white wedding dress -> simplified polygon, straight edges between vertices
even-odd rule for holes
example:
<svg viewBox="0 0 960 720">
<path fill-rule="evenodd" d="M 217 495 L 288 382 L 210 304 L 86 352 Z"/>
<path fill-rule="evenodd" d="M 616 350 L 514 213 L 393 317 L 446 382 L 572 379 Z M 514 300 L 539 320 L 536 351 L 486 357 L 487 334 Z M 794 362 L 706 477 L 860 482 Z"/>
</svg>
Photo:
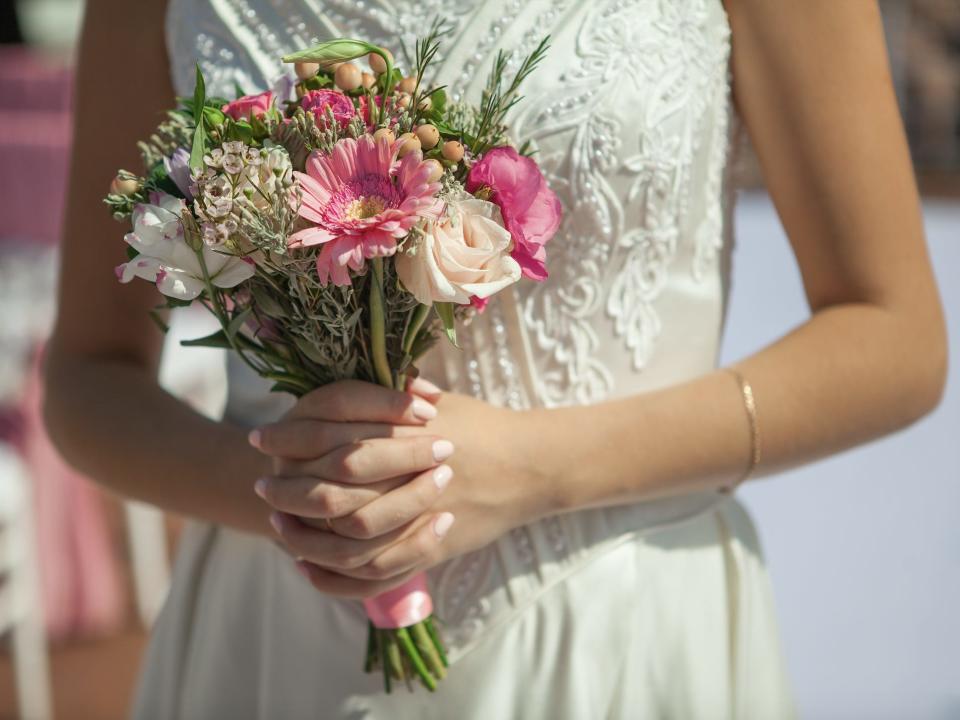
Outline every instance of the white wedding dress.
<svg viewBox="0 0 960 720">
<path fill-rule="evenodd" d="M 525 281 L 501 296 L 462 333 L 464 349 L 438 348 L 423 365 L 427 376 L 452 389 L 516 408 L 588 403 L 671 385 L 715 369 L 729 277 L 731 200 L 727 161 L 735 124 L 729 85 L 730 28 L 720 0 L 170 0 L 167 33 L 175 88 L 180 95 L 192 93 L 194 64 L 199 59 L 211 93 L 263 90 L 281 72 L 280 55 L 332 36 L 359 36 L 392 48 L 396 57 L 439 14 L 454 27 L 437 68 L 438 80 L 462 97 L 476 99 L 498 48 L 521 58 L 549 33 L 553 46 L 509 121 L 518 140 L 531 140 L 566 213 L 561 229 L 548 248 L 550 280 L 540 285 Z M 382 677 L 361 672 L 367 624 L 360 602 L 320 595 L 296 572 L 289 557 L 267 540 L 205 524 L 192 524 L 183 538 L 169 598 L 156 626 L 141 679 L 134 716 L 146 720 L 377 718 L 568 718 L 780 719 L 792 716 L 770 587 L 752 524 L 737 501 L 714 492 L 615 508 L 580 511 L 524 526 L 479 551 L 446 562 L 428 572 L 453 667 L 437 692 L 382 692 Z M 290 405 L 285 397 L 268 394 L 265 383 L 231 363 L 227 420 L 249 426 L 275 418 Z M 236 492 L 251 492 L 252 477 L 241 479 Z"/>
</svg>

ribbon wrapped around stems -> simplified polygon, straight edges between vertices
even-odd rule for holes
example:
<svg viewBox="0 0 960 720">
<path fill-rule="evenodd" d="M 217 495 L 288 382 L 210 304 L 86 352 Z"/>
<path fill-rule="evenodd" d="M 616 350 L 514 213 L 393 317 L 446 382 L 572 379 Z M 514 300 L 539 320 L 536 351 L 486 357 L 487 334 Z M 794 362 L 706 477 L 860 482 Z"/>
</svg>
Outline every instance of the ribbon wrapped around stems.
<svg viewBox="0 0 960 720">
<path fill-rule="evenodd" d="M 404 628 L 426 620 L 433 613 L 433 603 L 428 591 L 425 573 L 419 573 L 405 583 L 378 596 L 364 600 L 364 606 L 370 620 L 377 628 L 386 629 Z"/>
</svg>

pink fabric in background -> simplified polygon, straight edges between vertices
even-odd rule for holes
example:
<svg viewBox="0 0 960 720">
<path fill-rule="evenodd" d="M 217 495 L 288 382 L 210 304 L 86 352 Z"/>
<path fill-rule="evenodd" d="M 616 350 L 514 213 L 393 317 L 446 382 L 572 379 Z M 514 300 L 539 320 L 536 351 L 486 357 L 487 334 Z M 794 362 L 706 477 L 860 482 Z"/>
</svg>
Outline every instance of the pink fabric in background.
<svg viewBox="0 0 960 720">
<path fill-rule="evenodd" d="M 117 560 L 112 548 L 100 493 L 88 480 L 68 467 L 60 458 L 47 435 L 41 419 L 42 390 L 39 361 L 35 361 L 27 380 L 23 401 L 22 450 L 32 484 L 38 542 L 44 611 L 49 635 L 53 639 L 100 634 L 117 628 L 124 619 L 124 597 Z"/>
<path fill-rule="evenodd" d="M 22 47 L 0 47 L 0 158 L 0 196 L 3 200 L 3 224 L 0 230 L 0 241 L 56 243 L 60 235 L 71 129 L 72 74 L 65 63 Z"/>
</svg>

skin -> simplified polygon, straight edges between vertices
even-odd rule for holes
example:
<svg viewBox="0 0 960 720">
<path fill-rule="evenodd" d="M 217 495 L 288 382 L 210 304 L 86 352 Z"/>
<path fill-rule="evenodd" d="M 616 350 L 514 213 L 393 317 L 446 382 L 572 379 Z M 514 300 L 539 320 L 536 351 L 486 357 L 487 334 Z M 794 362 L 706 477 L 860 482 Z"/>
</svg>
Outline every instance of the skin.
<svg viewBox="0 0 960 720">
<path fill-rule="evenodd" d="M 161 40 L 162 3 L 91 2 L 80 55 L 76 144 L 65 241 L 60 313 L 48 358 L 46 416 L 53 438 L 69 461 L 107 486 L 171 510 L 273 537 L 301 561 L 297 565 L 320 591 L 352 597 L 370 597 L 437 563 L 485 545 L 514 527 L 548 515 L 718 488 L 738 479 L 749 462 L 750 433 L 739 388 L 729 374 L 717 371 L 662 390 L 591 406 L 516 412 L 417 382 L 405 394 L 357 382 L 337 383 L 304 397 L 286 418 L 246 436 L 238 429 L 203 419 L 158 388 L 155 379 L 161 338 L 146 315 L 156 294 L 146 283 L 121 286 L 106 279 L 119 254 L 118 228 L 103 212 L 99 199 L 116 166 L 136 167 L 135 140 L 148 134 L 172 99 Z M 756 393 L 763 457 L 757 477 L 817 459 L 900 429 L 935 408 L 943 392 L 948 358 L 942 312 L 925 245 L 918 195 L 891 85 L 877 4 L 863 0 L 729 0 L 734 98 L 760 160 L 765 179 L 792 244 L 811 310 L 810 319 L 737 365 Z M 438 466 L 454 471 L 443 489 L 432 480 Z M 435 442 L 452 441 L 454 454 L 437 460 Z M 103 123 L 103 112 L 123 108 L 123 122 Z M 456 519 L 446 536 L 437 535 L 437 519 Z"/>
</svg>

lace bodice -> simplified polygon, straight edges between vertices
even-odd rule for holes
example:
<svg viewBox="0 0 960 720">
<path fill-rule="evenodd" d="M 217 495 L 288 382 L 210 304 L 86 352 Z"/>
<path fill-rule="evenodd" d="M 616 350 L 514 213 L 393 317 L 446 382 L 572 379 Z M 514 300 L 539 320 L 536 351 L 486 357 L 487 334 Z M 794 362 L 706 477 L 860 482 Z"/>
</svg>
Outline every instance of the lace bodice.
<svg viewBox="0 0 960 720">
<path fill-rule="evenodd" d="M 365 38 L 391 48 L 398 59 L 437 14 L 454 26 L 437 67 L 439 80 L 453 95 L 477 100 L 497 49 L 512 52 L 512 69 L 547 33 L 553 38 L 549 56 L 524 87 L 525 98 L 508 118 L 517 142 L 530 140 L 566 215 L 548 249 L 549 280 L 541 284 L 523 282 L 500 294 L 461 336 L 463 349 L 438 348 L 426 359 L 423 370 L 441 384 L 516 408 L 588 403 L 679 382 L 712 369 L 716 363 L 725 302 L 731 202 L 726 173 L 732 112 L 728 78 L 730 30 L 721 0 L 209 0 L 171 0 L 167 31 L 174 83 L 179 94 L 192 92 L 194 62 L 199 59 L 211 92 L 231 96 L 236 84 L 248 92 L 269 87 L 282 70 L 280 55 L 340 34 Z M 464 649 L 481 626 L 504 616 L 591 554 L 636 532 L 686 518 L 715 504 L 716 494 L 707 493 L 639 505 L 575 513 L 514 530 L 508 538 L 432 570 L 438 610 Z M 285 403 L 241 368 L 233 367 L 228 415 L 252 425 L 280 412 Z"/>
</svg>

